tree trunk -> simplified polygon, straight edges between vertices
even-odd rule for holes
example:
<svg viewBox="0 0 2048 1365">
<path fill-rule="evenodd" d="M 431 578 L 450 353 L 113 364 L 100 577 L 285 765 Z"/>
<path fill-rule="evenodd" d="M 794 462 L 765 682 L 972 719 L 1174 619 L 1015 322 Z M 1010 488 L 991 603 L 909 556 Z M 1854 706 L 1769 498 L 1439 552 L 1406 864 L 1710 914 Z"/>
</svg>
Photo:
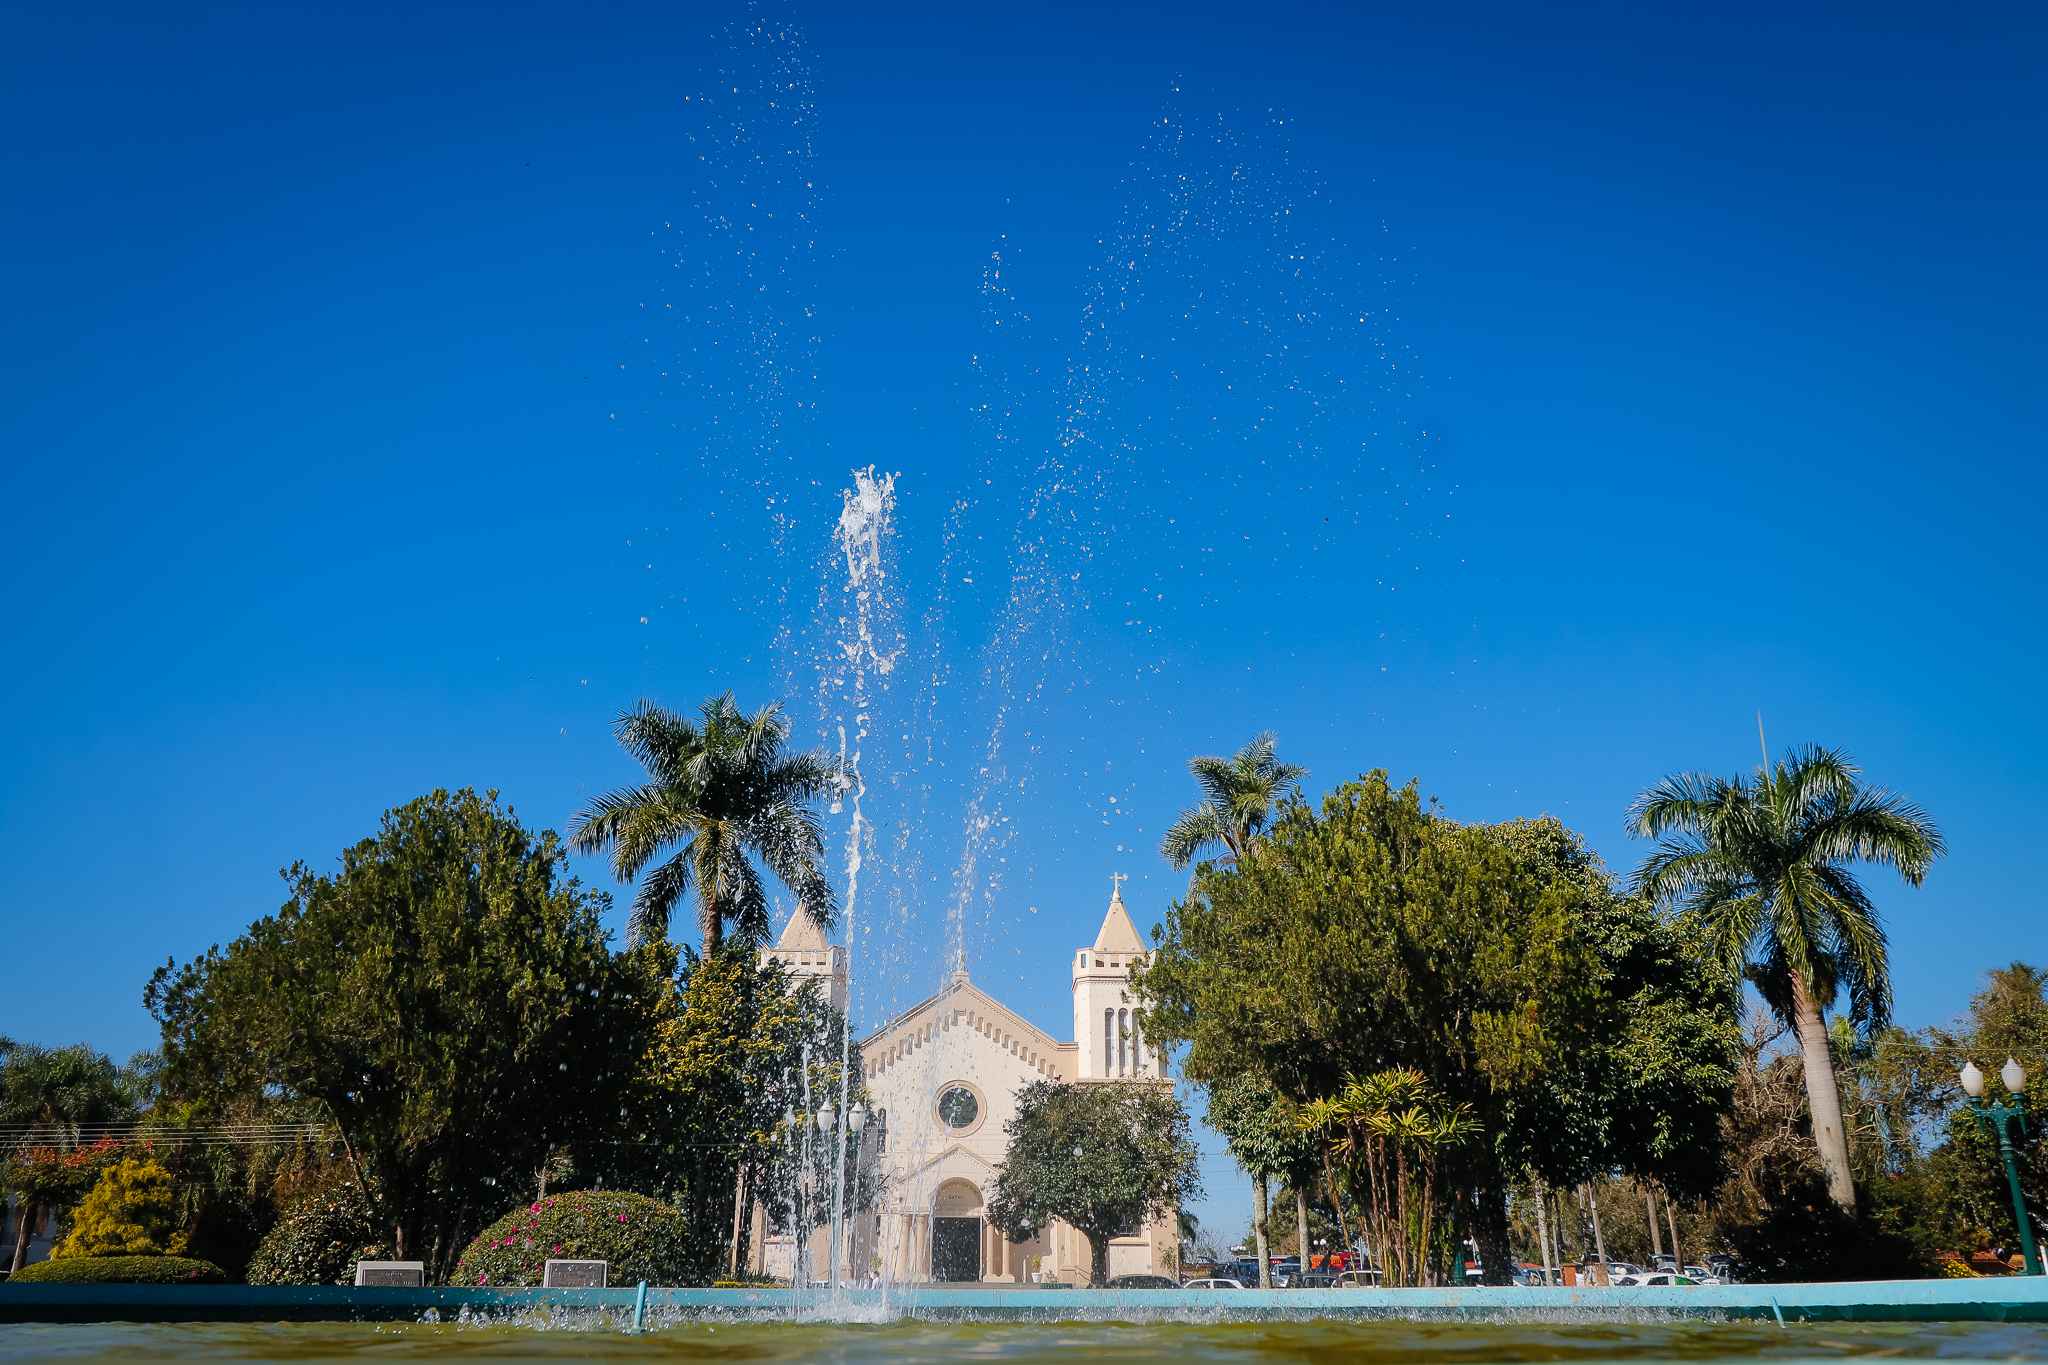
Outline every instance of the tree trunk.
<svg viewBox="0 0 2048 1365">
<path fill-rule="evenodd" d="M 33 1202 L 18 1196 L 17 1201 L 18 1212 L 16 1242 L 9 1276 L 21 1270 L 25 1263 L 31 1237 L 32 1219 L 37 1207 Z"/>
<path fill-rule="evenodd" d="M 1089 1236 L 1090 1252 L 1091 1257 L 1090 1288 L 1105 1288 L 1108 1277 L 1107 1268 L 1109 1243 L 1112 1232 L 1105 1230 L 1098 1236 Z"/>
<path fill-rule="evenodd" d="M 1507 1286 L 1513 1283 L 1514 1262 L 1510 1238 L 1507 1205 L 1507 1193 L 1504 1187 L 1482 1187 L 1476 1191 L 1471 1224 L 1480 1264 L 1482 1285 Z M 1460 1256 L 1454 1283 L 1464 1283 L 1462 1260 Z"/>
<path fill-rule="evenodd" d="M 1821 1011 L 1810 997 L 1797 971 L 1789 973 L 1795 1026 L 1800 1042 L 1814 1138 L 1831 1200 L 1842 1213 L 1854 1219 L 1857 1209 L 1847 1147 L 1840 1093 Z"/>
<path fill-rule="evenodd" d="M 1267 1177 L 1263 1171 L 1255 1174 L 1253 1183 L 1255 1244 L 1258 1261 L 1258 1287 L 1262 1289 L 1272 1289 L 1268 1240 L 1268 1200 Z"/>
<path fill-rule="evenodd" d="M 1611 1283 L 1607 1267 L 1608 1259 L 1595 1196 L 1589 1182 L 1583 1186 L 1592 1222 L 1597 1258 L 1595 1273 L 1595 1284 L 1601 1287 L 1608 1287 Z"/>
<path fill-rule="evenodd" d="M 1545 1285 L 1553 1287 L 1558 1283 L 1553 1269 L 1557 1259 L 1554 1251 L 1545 1210 L 1548 1194 L 1539 1183 L 1535 1188 L 1535 1205 L 1538 1225 L 1539 1251 L 1544 1259 Z"/>
<path fill-rule="evenodd" d="M 1310 1268 L 1311 1245 L 1309 1234 L 1308 1208 L 1303 1179 L 1298 1176 L 1295 1180 L 1295 1199 L 1296 1205 L 1299 1275 L 1306 1275 Z"/>
<path fill-rule="evenodd" d="M 1653 1262 L 1662 1251 L 1660 1231 L 1658 1225 L 1653 1188 L 1645 1181 L 1642 1185 L 1646 1206 L 1646 1210 L 1649 1233 L 1652 1242 Z"/>
<path fill-rule="evenodd" d="M 1676 1266 L 1675 1274 L 1685 1274 L 1685 1268 L 1673 1204 L 1668 1191 L 1664 1194 L 1664 1209 L 1669 1223 L 1671 1252 Z"/>
</svg>

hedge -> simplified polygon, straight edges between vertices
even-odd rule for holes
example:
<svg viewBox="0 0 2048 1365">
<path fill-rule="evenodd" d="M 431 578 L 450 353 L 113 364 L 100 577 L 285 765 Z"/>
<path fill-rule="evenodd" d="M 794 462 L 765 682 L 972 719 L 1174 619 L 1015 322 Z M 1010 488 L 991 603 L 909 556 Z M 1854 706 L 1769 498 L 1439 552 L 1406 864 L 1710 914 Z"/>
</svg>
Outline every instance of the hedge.
<svg viewBox="0 0 2048 1365">
<path fill-rule="evenodd" d="M 614 1286 L 638 1283 L 681 1284 L 687 1272 L 689 1249 L 686 1221 L 678 1211 L 645 1196 L 613 1191 L 577 1191 L 551 1196 L 531 1205 L 517 1208 L 481 1233 L 464 1252 L 451 1279 L 451 1285 L 541 1286 L 546 1259 L 591 1259 L 608 1261 L 608 1280 Z"/>
<path fill-rule="evenodd" d="M 212 1262 L 177 1256 L 85 1256 L 31 1263 L 13 1274 L 6 1283 L 73 1284 L 218 1284 L 227 1282 L 224 1272 Z"/>
</svg>

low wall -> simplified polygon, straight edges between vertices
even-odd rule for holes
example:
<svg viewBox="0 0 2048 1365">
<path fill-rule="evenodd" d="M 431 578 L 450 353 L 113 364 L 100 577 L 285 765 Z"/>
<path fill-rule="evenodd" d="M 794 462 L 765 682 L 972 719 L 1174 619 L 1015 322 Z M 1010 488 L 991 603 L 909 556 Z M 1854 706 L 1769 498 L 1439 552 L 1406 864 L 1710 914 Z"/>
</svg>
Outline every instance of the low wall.
<svg viewBox="0 0 2048 1365">
<path fill-rule="evenodd" d="M 906 1318 L 1055 1321 L 1446 1319 L 1510 1321 L 1740 1319 L 1805 1321 L 2048 1321 L 2048 1276 L 1811 1284 L 1619 1288 L 1484 1288 L 1234 1291 L 1041 1289 L 1030 1287 L 907 1285 L 886 1290 L 646 1289 L 645 1324 L 651 1328 L 686 1319 L 777 1320 L 799 1318 L 877 1322 Z M 0 1284 L 0 1322 L 407 1321 L 482 1318 L 535 1322 L 563 1316 L 591 1325 L 632 1326 L 639 1294 L 636 1288 L 589 1289 L 387 1288 L 143 1285 Z"/>
</svg>

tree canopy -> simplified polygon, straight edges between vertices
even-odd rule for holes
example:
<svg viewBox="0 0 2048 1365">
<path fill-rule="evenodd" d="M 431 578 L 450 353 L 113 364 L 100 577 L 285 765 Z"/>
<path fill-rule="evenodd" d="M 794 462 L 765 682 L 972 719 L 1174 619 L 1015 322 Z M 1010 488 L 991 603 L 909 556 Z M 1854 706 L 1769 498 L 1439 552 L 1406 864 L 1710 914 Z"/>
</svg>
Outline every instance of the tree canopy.
<svg viewBox="0 0 2048 1365">
<path fill-rule="evenodd" d="M 163 1026 L 166 1098 L 189 1119 L 222 1112 L 241 1096 L 268 1091 L 315 1101 L 337 1122 L 359 1174 L 378 1193 L 398 1255 L 424 1261 L 442 1279 L 475 1228 L 497 1215 L 558 1147 L 595 1134 L 618 1107 L 644 1051 L 661 979 L 633 957 L 614 956 L 598 918 L 605 902 L 562 874 L 566 851 L 553 833 L 531 834 L 490 794 L 435 792 L 385 814 L 378 834 L 346 850 L 335 875 L 317 875 L 300 863 L 284 871 L 292 898 L 224 949 L 157 970 L 145 1000 Z"/>
<path fill-rule="evenodd" d="M 836 912 L 835 893 L 823 870 L 823 832 L 811 802 L 850 788 L 851 779 L 825 751 L 786 751 L 790 726 L 779 705 L 766 706 L 749 719 L 741 713 L 730 692 L 705 700 L 697 723 L 644 699 L 615 723 L 618 742 L 647 769 L 650 781 L 599 795 L 571 823 L 570 838 L 577 853 L 596 854 L 609 850 L 613 870 L 622 882 L 636 877 L 668 848 L 677 852 L 649 872 L 636 891 L 632 913 L 634 936 L 665 937 L 675 905 L 695 888 L 704 951 L 713 952 L 729 928 L 748 944 L 764 943 L 770 931 L 769 900 L 755 860 L 788 889 L 822 930 L 830 928 Z"/>
<path fill-rule="evenodd" d="M 1262 844 L 1234 867 L 1199 870 L 1186 898 L 1169 909 L 1158 950 L 1138 981 L 1148 1037 L 1190 1045 L 1183 1072 L 1194 1080 L 1259 1076 L 1297 1105 L 1337 1096 L 1348 1081 L 1403 1067 L 1419 1073 L 1448 1104 L 1468 1106 L 1484 1136 L 1445 1153 L 1444 1178 L 1466 1199 L 1489 1279 L 1507 1276 L 1505 1183 L 1528 1172 L 1559 1180 L 1589 1165 L 1612 1166 L 1645 1133 L 1666 1144 L 1660 1168 L 1674 1172 L 1714 1147 L 1713 1106 L 1732 1067 L 1722 1030 L 1710 1026 L 1728 1002 L 1722 974 L 1682 981 L 1693 967 L 1646 908 L 1624 906 L 1576 837 L 1552 820 L 1489 827 L 1456 824 L 1427 808 L 1413 782 L 1397 790 L 1380 771 L 1332 790 L 1317 810 L 1301 799 L 1288 800 Z M 1684 987 L 1668 1009 L 1639 1024 L 1626 1014 L 1675 984 Z M 1625 1097 L 1636 1065 L 1662 1078 L 1641 1104 Z M 1583 1144 L 1573 1126 L 1588 1113 L 1602 1114 L 1601 1139 Z M 1654 1105 L 1682 1098 L 1677 1115 L 1666 1122 Z M 1666 1037 L 1667 1030 L 1704 1026 L 1703 1038 Z"/>
<path fill-rule="evenodd" d="M 1840 751 L 1808 746 L 1746 779 L 1691 773 L 1674 775 L 1639 795 L 1627 816 L 1631 834 L 1661 841 L 1634 876 L 1639 891 L 1659 902 L 1682 907 L 1690 927 L 1728 969 L 1744 971 L 1769 1006 L 1799 1035 L 1815 1139 L 1833 1203 L 1847 1215 L 1855 1212 L 1853 1174 L 1823 1013 L 1846 990 L 1853 1024 L 1867 1034 L 1889 1026 L 1891 995 L 1887 941 L 1877 911 L 1849 865 L 1867 861 L 1894 867 L 1908 884 L 1918 886 L 1946 845 L 1927 814 L 1897 794 L 1862 786 L 1858 768 Z"/>
<path fill-rule="evenodd" d="M 1153 1082 L 1115 1081 L 1073 1084 L 1046 1079 L 1018 1091 L 1018 1113 L 1004 1127 L 1011 1140 L 988 1209 L 988 1219 L 1012 1241 L 1024 1241 L 1058 1217 L 1087 1236 L 1091 1249 L 1091 1285 L 1106 1283 L 1109 1241 L 1150 1217 L 1164 1216 L 1201 1197 L 1197 1150 L 1191 1138 L 1189 1117 L 1170 1087 Z"/>
</svg>

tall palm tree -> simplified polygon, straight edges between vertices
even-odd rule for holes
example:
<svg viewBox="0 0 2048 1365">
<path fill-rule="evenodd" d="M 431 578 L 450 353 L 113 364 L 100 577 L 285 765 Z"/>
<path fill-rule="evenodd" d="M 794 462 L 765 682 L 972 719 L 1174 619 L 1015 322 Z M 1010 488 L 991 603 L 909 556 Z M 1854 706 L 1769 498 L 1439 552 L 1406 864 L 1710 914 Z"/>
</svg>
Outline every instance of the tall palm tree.
<svg viewBox="0 0 2048 1365">
<path fill-rule="evenodd" d="M 1886 937 L 1875 908 L 1848 865 L 1860 861 L 1890 865 L 1909 885 L 1920 886 L 1932 862 L 1946 851 L 1943 837 L 1922 809 L 1884 789 L 1862 787 L 1859 771 L 1841 751 L 1806 746 L 1749 779 L 1680 773 L 1639 794 L 1626 815 L 1631 836 L 1660 839 L 1659 847 L 1635 871 L 1634 886 L 1660 903 L 1678 906 L 1718 959 L 1753 982 L 1767 1004 L 1800 1040 L 1815 1141 L 1832 1202 L 1852 1217 L 1856 1208 L 1840 1100 L 1823 1014 L 1846 989 L 1851 1022 L 1866 1034 L 1889 1026 L 1891 1001 Z"/>
<path fill-rule="evenodd" d="M 1220 844 L 1228 850 L 1225 861 L 1235 863 L 1256 843 L 1282 790 L 1308 774 L 1304 767 L 1276 762 L 1274 732 L 1264 731 L 1227 760 L 1218 756 L 1196 756 L 1187 764 L 1206 797 L 1205 802 L 1185 810 L 1163 837 L 1160 852 L 1176 870 L 1184 869 L 1205 850 Z"/>
<path fill-rule="evenodd" d="M 651 781 L 598 796 L 571 822 L 570 845 L 583 854 L 610 850 L 612 868 L 621 881 L 630 880 L 670 847 L 678 851 L 641 881 L 632 907 L 631 932 L 636 940 L 667 933 L 674 906 L 694 887 L 704 950 L 715 952 L 728 930 L 753 943 L 765 942 L 771 930 L 764 884 L 755 861 L 790 891 L 821 929 L 830 929 L 836 910 L 835 894 L 823 871 L 824 833 L 811 802 L 844 789 L 849 777 L 826 751 L 786 752 L 790 725 L 775 703 L 749 718 L 740 713 L 730 692 L 704 701 L 698 723 L 644 699 L 614 723 L 619 743 L 645 766 Z"/>
</svg>

